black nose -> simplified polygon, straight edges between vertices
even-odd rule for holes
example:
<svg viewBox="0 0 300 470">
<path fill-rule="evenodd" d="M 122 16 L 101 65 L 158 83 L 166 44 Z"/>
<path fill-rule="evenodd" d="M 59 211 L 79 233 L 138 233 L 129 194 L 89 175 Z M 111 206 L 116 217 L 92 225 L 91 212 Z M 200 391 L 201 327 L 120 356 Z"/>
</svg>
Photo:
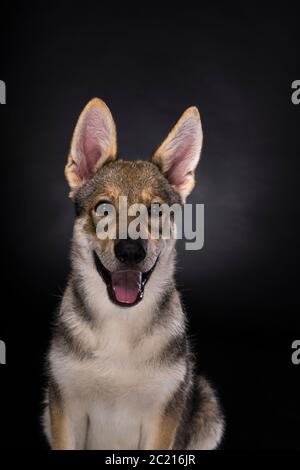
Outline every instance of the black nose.
<svg viewBox="0 0 300 470">
<path fill-rule="evenodd" d="M 131 264 L 135 264 L 141 262 L 146 256 L 146 251 L 144 247 L 141 239 L 134 240 L 130 239 L 119 240 L 115 247 L 115 254 L 118 260 L 124 263 Z"/>
</svg>

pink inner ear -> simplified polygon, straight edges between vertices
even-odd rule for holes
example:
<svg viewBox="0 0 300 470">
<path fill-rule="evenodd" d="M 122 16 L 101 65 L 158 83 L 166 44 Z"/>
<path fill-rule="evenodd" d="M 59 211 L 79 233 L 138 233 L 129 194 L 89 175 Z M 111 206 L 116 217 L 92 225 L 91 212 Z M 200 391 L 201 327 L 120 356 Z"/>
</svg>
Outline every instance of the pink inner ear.
<svg viewBox="0 0 300 470">
<path fill-rule="evenodd" d="M 173 185 L 179 186 L 185 182 L 185 178 L 188 172 L 191 171 L 191 167 L 194 165 L 191 165 L 192 151 L 193 146 L 190 144 L 183 143 L 178 146 L 174 152 L 169 159 L 169 166 L 167 171 L 166 176 L 170 183 Z"/>
<path fill-rule="evenodd" d="M 87 180 L 93 176 L 97 164 L 109 146 L 111 135 L 108 123 L 100 109 L 95 108 L 88 111 L 81 128 L 80 133 L 77 152 L 78 152 L 79 162 L 78 161 L 77 173 L 80 179 Z"/>
<path fill-rule="evenodd" d="M 200 153 L 199 144 L 200 139 L 199 132 L 199 128 L 193 119 L 187 119 L 180 127 L 170 141 L 169 141 L 165 150 L 167 155 L 168 168 L 166 174 L 166 176 L 172 185 L 179 186 L 185 183 L 187 174 L 194 170 L 198 162 Z"/>
</svg>

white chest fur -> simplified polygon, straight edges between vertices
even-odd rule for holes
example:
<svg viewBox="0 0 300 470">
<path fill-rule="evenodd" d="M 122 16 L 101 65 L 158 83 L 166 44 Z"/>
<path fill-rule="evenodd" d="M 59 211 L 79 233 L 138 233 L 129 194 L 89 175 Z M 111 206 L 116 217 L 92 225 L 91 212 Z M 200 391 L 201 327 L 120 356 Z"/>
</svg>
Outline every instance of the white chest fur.
<svg viewBox="0 0 300 470">
<path fill-rule="evenodd" d="M 88 416 L 89 425 L 86 443 L 87 448 L 120 448 L 132 449 L 144 445 L 150 431 L 154 417 L 176 389 L 183 378 L 185 371 L 185 363 L 177 363 L 171 366 L 162 366 L 155 359 L 155 355 L 165 344 L 169 337 L 164 329 L 156 331 L 156 335 L 149 335 L 143 338 L 137 337 L 138 324 L 133 332 L 133 326 L 131 322 L 120 322 L 120 318 L 103 324 L 97 335 L 86 337 L 86 341 L 93 350 L 93 357 L 81 360 L 71 355 L 66 355 L 57 348 L 52 348 L 51 359 L 54 364 L 55 376 L 70 402 L 74 402 L 74 406 L 80 409 L 82 417 Z"/>
</svg>

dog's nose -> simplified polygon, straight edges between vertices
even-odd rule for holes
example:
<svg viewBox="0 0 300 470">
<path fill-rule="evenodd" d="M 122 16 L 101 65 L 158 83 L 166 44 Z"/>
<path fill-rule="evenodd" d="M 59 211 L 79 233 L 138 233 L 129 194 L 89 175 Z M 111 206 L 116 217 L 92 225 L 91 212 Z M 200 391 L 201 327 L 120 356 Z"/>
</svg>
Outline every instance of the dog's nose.
<svg viewBox="0 0 300 470">
<path fill-rule="evenodd" d="M 115 254 L 118 260 L 123 263 L 130 264 L 135 264 L 141 262 L 146 256 L 146 251 L 144 247 L 141 239 L 134 240 L 130 239 L 119 240 L 115 247 Z"/>
</svg>

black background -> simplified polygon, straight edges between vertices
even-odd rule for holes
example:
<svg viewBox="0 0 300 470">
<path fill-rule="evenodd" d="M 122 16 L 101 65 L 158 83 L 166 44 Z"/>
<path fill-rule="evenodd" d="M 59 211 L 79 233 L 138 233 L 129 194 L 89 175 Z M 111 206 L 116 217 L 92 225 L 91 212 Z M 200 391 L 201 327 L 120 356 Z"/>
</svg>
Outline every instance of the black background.
<svg viewBox="0 0 300 470">
<path fill-rule="evenodd" d="M 205 248 L 198 252 L 185 252 L 183 242 L 179 244 L 178 281 L 190 319 L 190 330 L 199 360 L 199 367 L 215 384 L 219 391 L 227 419 L 227 430 L 222 449 L 283 449 L 300 447 L 300 367 L 291 363 L 291 342 L 300 337 L 299 312 L 299 147 L 300 106 L 291 103 L 291 82 L 299 78 L 299 22 L 296 11 L 275 7 L 265 9 L 248 3 L 235 7 L 199 4 L 197 9 L 189 3 L 167 9 L 148 5 L 104 8 L 101 2 L 86 1 L 80 4 L 53 1 L 21 4 L 7 3 L 9 9 L 1 17 L 1 61 L 0 78 L 7 84 L 7 104 L 1 107 L 1 236 L 2 294 L 1 298 L 0 337 L 7 344 L 7 366 L 0 366 L 0 407 L 1 447 L 46 448 L 39 420 L 44 381 L 42 371 L 54 309 L 63 290 L 68 268 L 68 249 L 72 231 L 73 210 L 63 172 L 71 136 L 78 114 L 91 97 L 99 96 L 109 104 L 117 124 L 120 155 L 125 159 L 148 158 L 187 106 L 198 105 L 202 117 L 205 143 L 197 178 L 197 188 L 188 202 L 205 203 Z"/>
</svg>

